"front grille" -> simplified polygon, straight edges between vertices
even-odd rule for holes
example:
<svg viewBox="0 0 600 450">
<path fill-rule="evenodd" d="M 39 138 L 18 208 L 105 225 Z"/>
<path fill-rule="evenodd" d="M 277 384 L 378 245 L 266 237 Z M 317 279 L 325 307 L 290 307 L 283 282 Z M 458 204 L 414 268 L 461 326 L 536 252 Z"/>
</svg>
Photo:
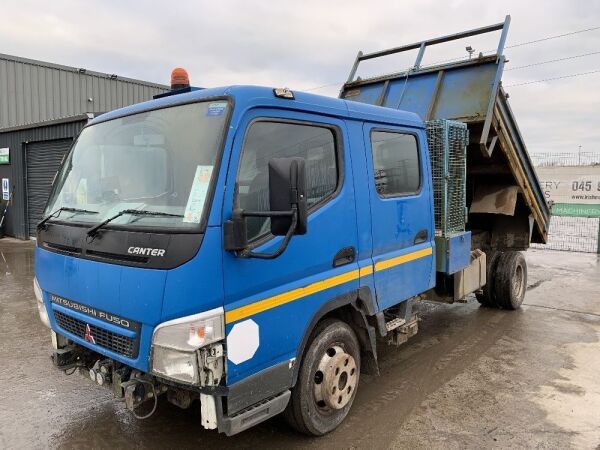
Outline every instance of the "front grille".
<svg viewBox="0 0 600 450">
<path fill-rule="evenodd" d="M 93 325 L 89 324 L 91 334 L 94 338 L 95 344 L 106 349 L 130 358 L 137 357 L 139 347 L 137 339 L 129 338 Z M 54 316 L 59 327 L 83 339 L 86 333 L 86 327 L 87 323 L 67 315 L 58 311 L 54 311 Z"/>
</svg>

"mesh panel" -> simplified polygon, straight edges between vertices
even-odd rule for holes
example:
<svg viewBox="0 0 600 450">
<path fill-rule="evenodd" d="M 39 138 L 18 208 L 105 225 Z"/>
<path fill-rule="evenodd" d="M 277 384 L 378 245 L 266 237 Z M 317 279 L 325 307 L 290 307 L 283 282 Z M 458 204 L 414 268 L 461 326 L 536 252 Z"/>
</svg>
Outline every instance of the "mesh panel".
<svg viewBox="0 0 600 450">
<path fill-rule="evenodd" d="M 596 253 L 600 253 L 600 244 L 598 241 L 600 237 L 600 218 L 552 216 L 550 221 L 547 244 L 530 244 L 534 248 Z"/>
<path fill-rule="evenodd" d="M 426 122 L 426 128 L 431 162 L 434 194 L 434 208 L 436 235 L 445 236 L 465 231 L 466 199 L 466 149 L 468 142 L 468 132 L 466 124 L 460 122 L 445 120 L 435 120 Z"/>
</svg>

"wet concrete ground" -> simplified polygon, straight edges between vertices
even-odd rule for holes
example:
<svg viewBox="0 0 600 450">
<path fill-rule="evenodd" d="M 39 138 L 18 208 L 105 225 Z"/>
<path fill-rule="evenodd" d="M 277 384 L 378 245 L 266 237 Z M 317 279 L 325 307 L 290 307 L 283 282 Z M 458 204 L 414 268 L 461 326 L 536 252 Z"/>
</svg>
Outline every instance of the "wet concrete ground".
<svg viewBox="0 0 600 450">
<path fill-rule="evenodd" d="M 199 406 L 185 411 L 162 401 L 155 416 L 145 421 L 135 420 L 121 404 L 113 401 L 110 392 L 77 375 L 68 377 L 53 367 L 49 358 L 51 346 L 48 331 L 39 321 L 32 287 L 33 245 L 4 239 L 0 241 L 0 448 L 280 448 L 429 448 L 598 448 L 600 439 L 600 261 L 596 255 L 536 250 L 527 252 L 529 267 L 529 290 L 522 310 L 514 312 L 480 308 L 476 301 L 453 305 L 424 304 L 419 334 L 401 348 L 383 347 L 380 355 L 381 377 L 361 377 L 359 392 L 349 417 L 336 432 L 321 438 L 309 438 L 296 434 L 279 417 L 232 438 L 201 429 Z"/>
</svg>

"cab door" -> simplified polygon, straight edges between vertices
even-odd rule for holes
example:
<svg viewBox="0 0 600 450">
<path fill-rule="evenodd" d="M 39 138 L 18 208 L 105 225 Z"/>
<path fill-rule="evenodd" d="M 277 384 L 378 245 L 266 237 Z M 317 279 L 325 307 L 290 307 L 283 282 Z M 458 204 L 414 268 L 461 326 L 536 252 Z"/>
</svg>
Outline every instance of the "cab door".
<svg viewBox="0 0 600 450">
<path fill-rule="evenodd" d="M 434 248 L 433 202 L 431 191 L 429 166 L 425 136 L 423 130 L 365 124 L 363 128 L 370 184 L 370 197 L 372 216 L 372 252 L 375 289 L 379 308 L 384 309 L 397 304 L 432 287 L 435 281 Z"/>
<path fill-rule="evenodd" d="M 358 265 L 354 259 L 341 256 L 342 250 L 356 247 L 357 236 L 354 193 L 349 158 L 346 151 L 348 141 L 344 121 L 295 111 L 256 109 L 246 114 L 241 122 L 234 140 L 227 181 L 223 220 L 230 220 L 234 204 L 245 210 L 265 211 L 269 210 L 268 165 L 271 158 L 300 156 L 305 159 L 308 209 L 307 234 L 293 236 L 286 250 L 274 260 L 246 258 L 225 251 L 223 260 L 228 365 L 227 366 L 228 386 L 268 368 L 281 367 L 283 372 L 291 370 L 304 335 L 314 316 L 327 302 L 345 293 L 358 289 Z M 270 235 L 268 218 L 247 218 L 247 235 L 252 251 L 272 254 L 281 244 L 282 238 Z M 276 390 L 281 377 L 272 377 L 269 386 Z"/>
</svg>

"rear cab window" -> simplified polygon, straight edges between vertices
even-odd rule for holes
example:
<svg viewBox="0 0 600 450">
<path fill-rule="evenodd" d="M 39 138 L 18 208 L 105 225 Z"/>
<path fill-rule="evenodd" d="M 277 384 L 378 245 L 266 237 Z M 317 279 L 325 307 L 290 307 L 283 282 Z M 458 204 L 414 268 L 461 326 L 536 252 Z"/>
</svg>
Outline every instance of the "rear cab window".
<svg viewBox="0 0 600 450">
<path fill-rule="evenodd" d="M 374 174 L 374 180 L 377 193 L 382 197 L 395 197 L 415 194 L 420 190 L 421 182 L 421 175 L 418 144 L 415 134 L 385 130 L 373 130 L 370 135 Z"/>
</svg>

